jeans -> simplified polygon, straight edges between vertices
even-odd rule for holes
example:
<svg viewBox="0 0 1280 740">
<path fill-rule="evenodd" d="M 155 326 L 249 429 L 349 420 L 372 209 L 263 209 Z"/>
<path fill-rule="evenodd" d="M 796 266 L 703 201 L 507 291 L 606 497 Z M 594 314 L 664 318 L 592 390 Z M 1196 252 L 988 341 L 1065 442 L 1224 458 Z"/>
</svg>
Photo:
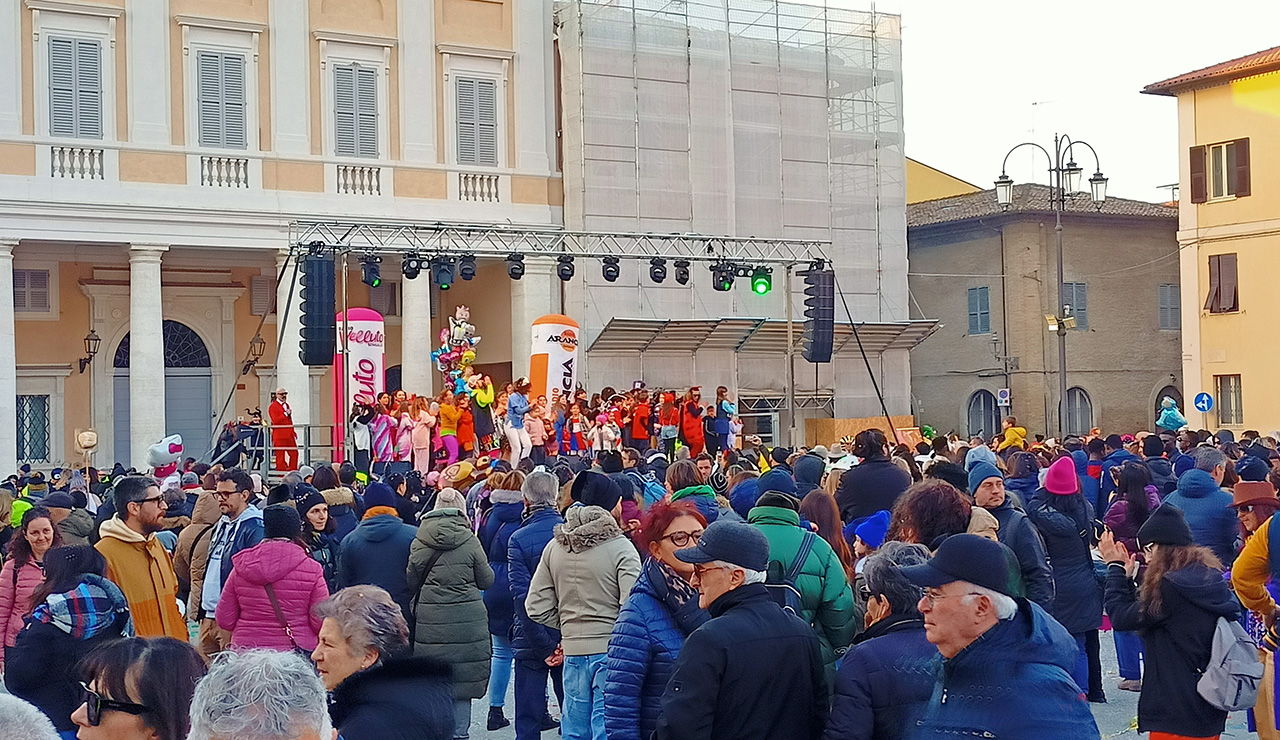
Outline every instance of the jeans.
<svg viewBox="0 0 1280 740">
<path fill-rule="evenodd" d="M 1085 632 L 1080 632 L 1072 635 L 1075 639 L 1078 647 L 1078 651 L 1071 675 L 1081 693 L 1087 694 L 1089 689 L 1088 686 L 1088 663 Z"/>
<path fill-rule="evenodd" d="M 1098 630 L 1093 630 L 1073 634 L 1078 646 L 1078 653 L 1071 675 L 1082 693 L 1087 694 L 1091 700 L 1100 700 L 1104 692 L 1102 687 L 1100 658 L 1099 653 L 1100 648 Z"/>
<path fill-rule="evenodd" d="M 453 740 L 467 740 L 469 737 L 469 729 L 471 721 L 471 699 L 456 699 L 453 701 L 454 711 L 454 725 Z"/>
<path fill-rule="evenodd" d="M 507 690 L 511 680 L 514 658 L 514 653 L 509 637 L 491 634 L 492 648 L 491 666 L 488 691 L 490 707 L 503 707 Z"/>
<path fill-rule="evenodd" d="M 1135 632 L 1114 631 L 1113 634 L 1116 650 L 1120 676 L 1126 680 L 1141 680 L 1141 675 L 1142 644 L 1140 636 Z"/>
<path fill-rule="evenodd" d="M 606 653 L 588 655 L 566 656 L 564 664 L 565 701 L 562 716 L 562 737 L 566 740 L 605 740 L 605 713 L 603 697 L 605 678 Z"/>
<path fill-rule="evenodd" d="M 550 668 L 543 660 L 529 659 L 516 659 L 514 668 L 515 680 L 515 736 L 517 740 L 539 740 L 542 734 L 541 729 L 543 718 L 548 713 L 547 704 L 547 682 L 550 677 L 562 707 L 564 706 L 563 689 L 563 667 Z"/>
</svg>

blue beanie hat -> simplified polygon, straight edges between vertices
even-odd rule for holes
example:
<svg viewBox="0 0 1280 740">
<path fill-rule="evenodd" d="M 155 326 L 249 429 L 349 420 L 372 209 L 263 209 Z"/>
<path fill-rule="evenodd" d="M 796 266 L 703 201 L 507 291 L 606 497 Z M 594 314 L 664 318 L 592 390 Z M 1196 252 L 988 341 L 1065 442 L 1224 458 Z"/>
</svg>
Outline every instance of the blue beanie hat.
<svg viewBox="0 0 1280 740">
<path fill-rule="evenodd" d="M 968 475 L 968 491 L 971 495 L 975 492 L 982 482 L 990 478 L 1001 478 L 1003 481 L 1003 476 L 997 467 L 986 461 L 979 461 L 970 468 Z"/>
<path fill-rule="evenodd" d="M 795 482 L 791 475 L 784 469 L 772 469 L 757 479 L 757 491 L 761 494 L 768 491 L 778 491 L 795 496 L 797 490 Z"/>
<path fill-rule="evenodd" d="M 387 484 L 380 482 L 375 482 L 367 487 L 364 493 L 364 498 L 366 509 L 370 509 L 374 507 L 388 507 L 395 508 L 397 503 L 395 492 Z"/>
<path fill-rule="evenodd" d="M 759 497 L 758 488 L 759 478 L 751 478 L 741 482 L 731 490 L 729 497 L 731 508 L 745 520 L 749 511 L 755 504 Z"/>
<path fill-rule="evenodd" d="M 1248 481 L 1265 481 L 1270 470 L 1268 464 L 1261 459 L 1251 455 L 1246 455 L 1235 462 L 1235 471 L 1241 480 Z"/>
<path fill-rule="evenodd" d="M 886 510 L 880 510 L 866 519 L 854 529 L 854 533 L 868 548 L 877 549 L 882 545 L 888 529 L 890 520 L 890 512 Z"/>
</svg>

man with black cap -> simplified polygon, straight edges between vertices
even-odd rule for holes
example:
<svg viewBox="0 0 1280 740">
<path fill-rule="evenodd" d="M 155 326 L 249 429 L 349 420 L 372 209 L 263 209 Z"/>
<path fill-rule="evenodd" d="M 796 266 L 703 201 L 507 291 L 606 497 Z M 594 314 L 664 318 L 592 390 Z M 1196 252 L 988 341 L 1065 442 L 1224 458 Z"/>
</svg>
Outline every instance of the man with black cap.
<svg viewBox="0 0 1280 740">
<path fill-rule="evenodd" d="M 695 565 L 691 583 L 699 592 L 699 606 L 708 610 L 713 618 L 691 633 L 681 650 L 662 699 L 662 715 L 654 736 L 659 740 L 710 740 L 718 737 L 739 740 L 807 740 L 822 737 L 830 705 L 820 645 L 812 627 L 780 607 L 764 584 L 769 561 L 769 540 L 753 525 L 721 519 L 708 526 L 694 547 L 676 551 L 676 558 Z"/>
<path fill-rule="evenodd" d="M 921 720 L 907 734 L 908 738 L 983 737 L 1083 740 L 1100 736 L 1087 702 L 1070 675 L 1079 649 L 1073 636 L 1038 605 L 1015 595 L 1018 591 L 1019 564 L 1011 549 L 978 535 L 958 534 L 945 539 L 930 562 L 901 569 L 904 577 L 925 590 L 918 606 L 924 618 L 927 638 L 941 654 L 933 694 Z"/>
<path fill-rule="evenodd" d="M 570 493 L 577 503 L 565 512 L 565 524 L 555 526 L 555 535 L 542 554 L 524 603 L 529 620 L 560 631 L 564 660 L 565 699 L 562 717 L 563 737 L 604 739 L 604 673 L 608 643 L 620 610 L 640 574 L 639 553 L 621 530 L 622 493 L 616 481 L 600 473 L 584 471 L 574 479 Z"/>
</svg>

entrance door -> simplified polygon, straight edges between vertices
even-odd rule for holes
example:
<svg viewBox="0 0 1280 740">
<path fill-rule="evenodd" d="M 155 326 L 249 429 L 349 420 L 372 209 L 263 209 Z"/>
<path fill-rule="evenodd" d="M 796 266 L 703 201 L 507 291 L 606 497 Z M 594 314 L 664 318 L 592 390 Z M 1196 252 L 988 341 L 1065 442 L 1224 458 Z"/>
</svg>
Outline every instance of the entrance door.
<svg viewBox="0 0 1280 740">
<path fill-rule="evenodd" d="M 165 320 L 162 325 L 165 347 L 165 410 L 166 434 L 178 434 L 182 436 L 186 456 L 207 460 L 212 443 L 213 403 L 212 394 L 211 359 L 203 340 L 190 328 L 178 322 Z M 113 393 L 115 409 L 114 430 L 116 460 L 128 463 L 130 444 L 129 334 L 122 339 L 115 355 L 115 372 Z"/>
</svg>

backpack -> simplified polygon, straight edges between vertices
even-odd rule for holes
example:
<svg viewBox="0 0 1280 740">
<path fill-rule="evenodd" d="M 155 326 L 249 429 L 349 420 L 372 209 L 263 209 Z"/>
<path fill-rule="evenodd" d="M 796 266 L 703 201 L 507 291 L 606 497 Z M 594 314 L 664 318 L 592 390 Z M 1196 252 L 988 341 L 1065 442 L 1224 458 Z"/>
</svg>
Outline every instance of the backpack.
<svg viewBox="0 0 1280 740">
<path fill-rule="evenodd" d="M 769 562 L 765 585 L 773 599 L 785 610 L 804 620 L 801 594 L 798 588 L 797 580 L 817 537 L 812 531 L 805 531 L 795 559 L 790 569 L 782 573 L 781 561 L 773 560 Z"/>
<path fill-rule="evenodd" d="M 1202 698 L 1215 708 L 1227 712 L 1253 708 L 1257 702 L 1259 685 L 1263 675 L 1263 665 L 1259 659 L 1256 645 L 1239 623 L 1219 616 L 1214 632 L 1210 660 L 1197 683 L 1197 691 Z"/>
<path fill-rule="evenodd" d="M 639 474 L 633 471 L 628 471 L 627 476 L 635 486 L 643 494 L 645 508 L 666 498 L 668 492 L 664 486 L 656 481 L 652 476 Z"/>
</svg>

